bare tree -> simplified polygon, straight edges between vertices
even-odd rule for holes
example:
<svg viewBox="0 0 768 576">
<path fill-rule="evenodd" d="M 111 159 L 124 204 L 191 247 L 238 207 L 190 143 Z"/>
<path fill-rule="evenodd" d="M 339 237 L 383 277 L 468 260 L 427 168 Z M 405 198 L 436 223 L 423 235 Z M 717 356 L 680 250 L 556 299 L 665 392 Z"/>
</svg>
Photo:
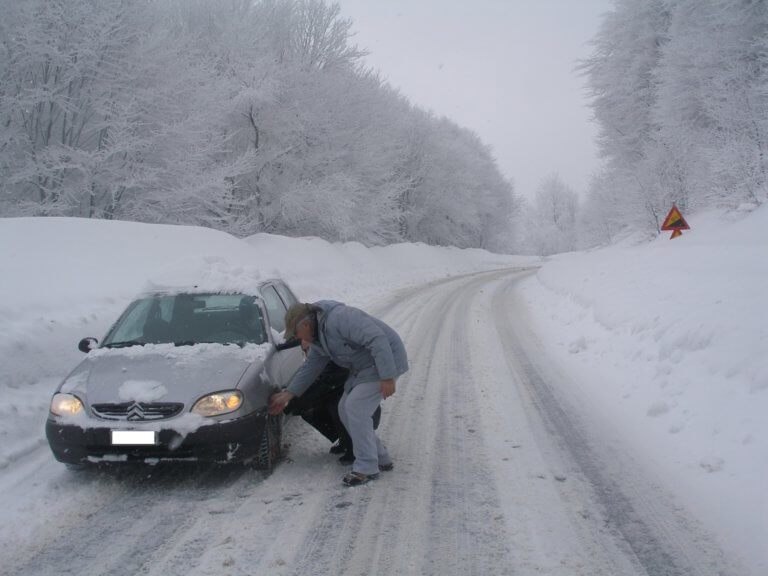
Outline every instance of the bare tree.
<svg viewBox="0 0 768 576">
<path fill-rule="evenodd" d="M 599 145 L 606 162 L 597 194 L 602 195 L 608 185 L 617 187 L 610 195 L 624 198 L 620 209 L 627 224 L 656 232 L 664 213 L 675 203 L 684 211 L 710 206 L 733 208 L 745 202 L 757 206 L 768 197 L 768 91 L 765 87 L 768 67 L 768 7 L 765 2 L 734 0 L 654 0 L 647 2 L 618 0 L 606 17 L 594 42 L 594 54 L 582 65 L 593 94 L 592 106 L 600 128 Z"/>
</svg>

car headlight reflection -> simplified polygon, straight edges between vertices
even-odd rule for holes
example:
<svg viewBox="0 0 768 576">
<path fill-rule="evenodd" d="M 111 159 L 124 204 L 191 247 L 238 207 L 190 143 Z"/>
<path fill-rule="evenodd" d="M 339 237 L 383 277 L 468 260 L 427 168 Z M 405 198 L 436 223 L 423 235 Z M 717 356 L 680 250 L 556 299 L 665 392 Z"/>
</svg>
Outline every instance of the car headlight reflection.
<svg viewBox="0 0 768 576">
<path fill-rule="evenodd" d="M 72 416 L 80 413 L 83 409 L 83 405 L 79 398 L 71 394 L 63 393 L 58 393 L 53 396 L 50 408 L 50 412 L 57 416 Z"/>
<path fill-rule="evenodd" d="M 242 394 L 238 391 L 227 391 L 225 392 L 220 392 L 208 395 L 198 400 L 192 408 L 191 412 L 204 416 L 212 416 L 224 414 L 237 410 L 242 404 Z"/>
</svg>

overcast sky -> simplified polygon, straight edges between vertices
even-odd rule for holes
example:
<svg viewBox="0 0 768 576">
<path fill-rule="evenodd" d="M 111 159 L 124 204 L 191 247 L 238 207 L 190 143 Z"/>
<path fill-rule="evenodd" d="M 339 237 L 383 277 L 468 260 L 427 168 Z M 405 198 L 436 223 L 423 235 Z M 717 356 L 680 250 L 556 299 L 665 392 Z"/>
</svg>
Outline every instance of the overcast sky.
<svg viewBox="0 0 768 576">
<path fill-rule="evenodd" d="M 413 102 L 475 131 L 493 150 L 504 174 L 513 179 L 518 192 L 531 198 L 540 181 L 551 172 L 558 172 L 575 190 L 584 191 L 597 162 L 594 141 L 595 127 L 590 121 L 583 80 L 574 70 L 577 60 L 590 54 L 589 41 L 596 32 L 602 14 L 610 8 L 610 0 L 387 0 L 339 0 L 343 15 L 354 20 L 355 43 L 371 51 L 368 62 Z"/>
</svg>

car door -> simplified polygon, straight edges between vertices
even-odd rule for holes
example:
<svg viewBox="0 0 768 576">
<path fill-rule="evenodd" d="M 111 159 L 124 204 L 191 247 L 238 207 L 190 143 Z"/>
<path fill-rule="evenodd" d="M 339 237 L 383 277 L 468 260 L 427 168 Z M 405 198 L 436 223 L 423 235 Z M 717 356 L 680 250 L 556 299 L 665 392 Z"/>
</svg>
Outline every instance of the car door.
<svg viewBox="0 0 768 576">
<path fill-rule="evenodd" d="M 298 300 L 289 287 L 283 282 L 275 282 L 274 286 L 287 308 L 294 304 L 298 303 Z"/>
<path fill-rule="evenodd" d="M 261 292 L 267 311 L 269 325 L 272 335 L 272 340 L 277 343 L 281 342 L 285 327 L 285 315 L 287 307 L 272 283 L 262 286 Z M 277 383 L 281 387 L 287 386 L 293 376 L 303 363 L 304 356 L 300 346 L 278 351 L 275 367 Z"/>
</svg>

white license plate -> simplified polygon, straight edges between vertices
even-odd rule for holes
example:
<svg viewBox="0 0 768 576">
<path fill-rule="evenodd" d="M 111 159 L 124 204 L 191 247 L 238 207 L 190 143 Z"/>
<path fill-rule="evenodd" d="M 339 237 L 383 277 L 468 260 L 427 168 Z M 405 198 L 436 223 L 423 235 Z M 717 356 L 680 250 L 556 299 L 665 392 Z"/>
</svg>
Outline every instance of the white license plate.
<svg viewBox="0 0 768 576">
<path fill-rule="evenodd" d="M 143 431 L 135 430 L 125 431 L 111 430 L 111 441 L 112 445 L 153 445 L 157 444 L 156 433 L 155 431 Z"/>
</svg>

